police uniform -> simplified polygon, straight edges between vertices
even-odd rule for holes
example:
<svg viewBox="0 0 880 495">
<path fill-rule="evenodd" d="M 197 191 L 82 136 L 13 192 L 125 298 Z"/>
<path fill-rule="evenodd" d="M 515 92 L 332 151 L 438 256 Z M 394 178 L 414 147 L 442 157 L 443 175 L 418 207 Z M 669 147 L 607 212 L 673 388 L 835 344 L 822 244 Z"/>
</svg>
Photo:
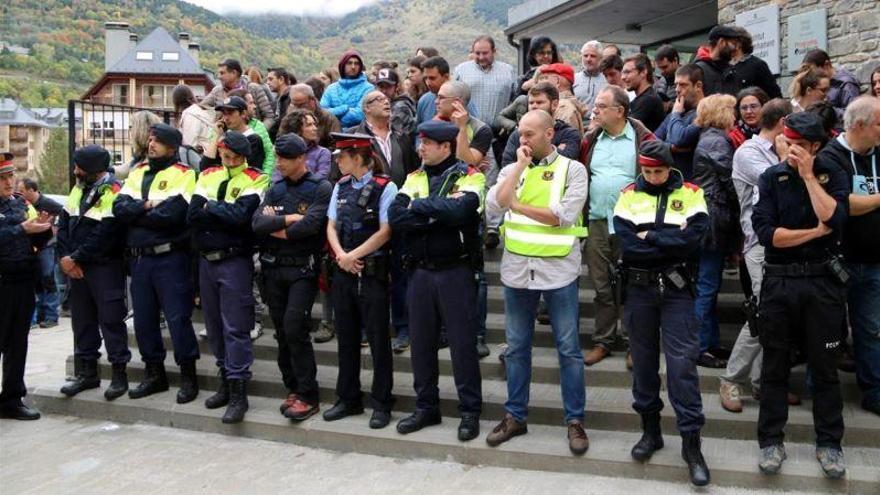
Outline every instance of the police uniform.
<svg viewBox="0 0 880 495">
<path fill-rule="evenodd" d="M 699 332 L 694 310 L 693 268 L 698 258 L 702 238 L 708 227 L 708 214 L 703 192 L 698 186 L 685 182 L 677 170 L 670 170 L 669 178 L 662 185 L 652 185 L 641 175 L 621 192 L 614 211 L 614 228 L 620 239 L 623 274 L 625 284 L 624 323 L 629 330 L 633 367 L 633 408 L 641 415 L 644 435 L 632 450 L 632 455 L 636 460 L 645 461 L 663 444 L 660 428 L 660 412 L 664 406 L 660 396 L 659 360 L 661 338 L 665 355 L 669 397 L 676 415 L 678 429 L 682 436 L 682 456 L 688 465 L 692 484 L 701 486 L 709 483 L 709 472 L 700 450 L 700 430 L 704 422 L 696 363 L 699 353 Z M 638 163 L 643 169 L 653 167 L 671 167 L 674 163 L 669 146 L 659 141 L 645 141 L 640 148 Z"/>
<path fill-rule="evenodd" d="M 290 419 L 302 420 L 318 412 L 319 389 L 316 379 L 316 365 L 314 352 L 309 332 L 311 324 L 311 312 L 318 289 L 319 260 L 326 241 L 326 215 L 332 188 L 328 181 L 320 178 L 307 170 L 295 180 L 287 177 L 271 186 L 263 202 L 254 216 L 252 225 L 260 247 L 260 258 L 264 287 L 263 294 L 275 328 L 278 342 L 278 364 L 284 384 L 290 393 L 281 407 L 281 412 Z M 280 160 L 303 159 L 307 149 L 304 140 L 292 133 L 278 138 L 274 149 Z M 302 215 L 299 220 L 289 224 L 285 220 L 285 215 Z M 275 214 L 269 216 L 263 212 L 269 206 Z M 272 233 L 284 232 L 284 238 L 272 237 Z"/>
<path fill-rule="evenodd" d="M 24 375 L 30 324 L 35 305 L 35 286 L 37 274 L 36 250 L 51 239 L 51 231 L 29 236 L 20 225 L 24 221 L 37 218 L 37 212 L 28 202 L 18 195 L 7 197 L 0 197 L 0 356 L 2 360 L 3 378 L 0 393 L 0 417 L 28 420 L 40 419 L 39 412 L 24 405 L 21 400 L 26 394 Z M 15 169 L 12 153 L 1 153 L 0 158 L 0 175 L 13 174 Z"/>
<path fill-rule="evenodd" d="M 453 152 L 439 164 L 427 165 L 409 175 L 403 187 L 388 211 L 392 227 L 404 233 L 408 262 L 411 272 L 407 296 L 408 303 L 414 387 L 417 394 L 415 414 L 397 424 L 399 433 L 409 433 L 440 422 L 438 379 L 438 342 L 441 326 L 447 330 L 462 422 L 459 432 L 459 439 L 468 440 L 475 437 L 479 430 L 478 420 L 482 405 L 480 372 L 477 353 L 477 290 L 475 274 L 482 266 L 481 244 L 478 233 L 486 178 L 477 170 L 456 159 Z M 420 138 L 433 140 L 439 143 L 454 142 L 459 129 L 450 123 L 434 120 L 419 125 Z"/>
<path fill-rule="evenodd" d="M 269 184 L 268 176 L 251 167 L 245 162 L 235 167 L 224 165 L 206 169 L 199 176 L 187 214 L 199 255 L 199 283 L 200 299 L 209 341 L 221 376 L 220 388 L 216 394 L 206 400 L 206 407 L 213 409 L 229 405 L 223 417 L 224 424 L 241 422 L 248 407 L 246 384 L 251 377 L 250 367 L 254 361 L 250 333 L 255 323 L 255 300 L 253 293 L 254 264 L 252 259 L 254 240 L 250 224 Z M 227 131 L 219 145 L 242 157 L 250 156 L 250 146 L 247 138 L 239 132 Z"/>
<path fill-rule="evenodd" d="M 760 294 L 758 324 L 763 353 L 758 439 L 761 448 L 782 448 L 788 411 L 787 394 L 789 388 L 790 354 L 793 349 L 801 349 L 806 355 L 812 378 L 813 408 L 817 449 L 833 449 L 832 456 L 839 452 L 844 429 L 841 392 L 836 365 L 841 343 L 840 329 L 845 317 L 845 277 L 839 256 L 841 231 L 848 214 L 848 179 L 845 171 L 838 166 L 817 160 L 813 166 L 814 179 L 836 203 L 833 214 L 822 222 L 831 229 L 830 233 L 791 247 L 777 247 L 773 241 L 778 229 L 805 230 L 817 228 L 820 221 L 811 203 L 806 184 L 796 167 L 787 161 L 764 170 L 758 182 L 759 199 L 754 208 L 752 222 L 759 241 L 766 249 L 764 273 Z M 825 135 L 817 116 L 808 112 L 789 115 L 784 123 L 783 134 L 790 139 L 805 139 L 812 143 L 825 141 Z M 827 476 L 838 477 L 844 474 L 836 469 Z"/>
<path fill-rule="evenodd" d="M 199 357 L 198 345 L 191 321 L 194 299 L 193 286 L 191 277 L 190 234 L 187 224 L 187 209 L 197 179 L 194 171 L 176 161 L 176 153 L 169 157 L 151 158 L 131 171 L 113 205 L 113 215 L 127 227 L 126 242 L 131 281 L 135 334 L 145 369 L 143 382 L 129 392 L 130 398 L 139 398 L 169 389 L 164 364 L 166 353 L 159 327 L 160 310 L 164 315 L 172 341 L 175 361 L 181 368 L 181 382 L 177 397 L 177 403 L 191 402 L 199 394 L 194 363 Z M 176 151 L 180 146 L 181 136 L 179 131 L 165 124 L 157 124 L 151 127 L 151 137 Z M 148 200 L 154 205 L 149 210 L 144 207 Z"/>
<path fill-rule="evenodd" d="M 392 393 L 393 382 L 392 353 L 389 332 L 389 300 L 390 242 L 361 258 L 363 269 L 355 275 L 337 266 L 333 277 L 332 296 L 338 345 L 339 371 L 336 388 L 338 403 L 324 414 L 325 420 L 334 420 L 363 411 L 360 377 L 361 352 L 360 348 L 361 328 L 365 330 L 373 362 L 371 405 L 374 410 L 370 423 L 371 428 L 382 428 L 388 424 L 394 400 Z M 363 244 L 380 230 L 380 224 L 388 224 L 387 209 L 397 193 L 397 188 L 388 175 L 375 175 L 370 170 L 360 178 L 350 175 L 343 175 L 334 187 L 327 216 L 335 227 L 336 239 L 344 252 L 351 252 Z M 370 135 L 332 133 L 337 154 L 347 149 L 370 148 L 373 139 Z"/>
<path fill-rule="evenodd" d="M 121 189 L 121 184 L 108 171 L 110 164 L 110 154 L 100 146 L 93 144 L 75 150 L 73 158 L 75 165 L 85 173 L 71 189 L 66 206 L 59 218 L 57 240 L 59 259 L 70 258 L 82 272 L 81 278 L 69 277 L 70 288 L 69 293 L 74 340 L 75 380 L 60 389 L 65 395 L 72 396 L 84 390 L 101 386 L 97 366 L 102 336 L 113 371 L 112 381 L 104 395 L 109 400 L 116 399 L 128 390 L 126 367 L 132 356 L 128 346 L 128 334 L 124 320 L 127 314 L 125 291 L 125 273 L 123 263 L 124 233 L 112 211 L 114 201 Z"/>
</svg>

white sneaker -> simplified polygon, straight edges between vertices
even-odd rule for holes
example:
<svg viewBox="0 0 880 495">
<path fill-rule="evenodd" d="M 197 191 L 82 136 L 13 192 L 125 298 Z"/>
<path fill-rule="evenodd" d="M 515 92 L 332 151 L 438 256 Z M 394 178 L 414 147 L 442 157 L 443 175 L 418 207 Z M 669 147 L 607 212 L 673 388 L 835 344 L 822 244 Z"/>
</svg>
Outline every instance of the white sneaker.
<svg viewBox="0 0 880 495">
<path fill-rule="evenodd" d="M 256 321 L 254 327 L 250 333 L 250 337 L 251 341 L 254 341 L 263 335 L 263 326 L 260 321 Z"/>
</svg>

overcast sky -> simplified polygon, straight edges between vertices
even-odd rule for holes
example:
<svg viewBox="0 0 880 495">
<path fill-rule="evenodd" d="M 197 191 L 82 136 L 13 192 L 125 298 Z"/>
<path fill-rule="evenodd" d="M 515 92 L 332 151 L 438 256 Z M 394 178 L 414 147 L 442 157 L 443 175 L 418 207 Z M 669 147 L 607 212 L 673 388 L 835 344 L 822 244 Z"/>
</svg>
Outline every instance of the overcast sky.
<svg viewBox="0 0 880 495">
<path fill-rule="evenodd" d="M 289 1 L 267 0 L 248 0 L 244 2 L 240 0 L 184 0 L 186 1 L 221 14 L 236 12 L 258 14 L 270 12 L 299 15 L 322 16 L 341 16 L 352 12 L 365 5 L 375 3 L 379 0 L 295 0 Z"/>
</svg>

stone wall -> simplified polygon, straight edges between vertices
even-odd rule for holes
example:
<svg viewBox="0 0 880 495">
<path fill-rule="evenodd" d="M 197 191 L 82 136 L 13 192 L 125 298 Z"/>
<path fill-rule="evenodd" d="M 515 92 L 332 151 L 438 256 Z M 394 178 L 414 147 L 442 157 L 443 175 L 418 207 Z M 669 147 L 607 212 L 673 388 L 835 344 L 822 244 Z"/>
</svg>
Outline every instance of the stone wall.
<svg viewBox="0 0 880 495">
<path fill-rule="evenodd" d="M 780 35 L 781 39 L 780 54 L 783 73 L 780 84 L 785 94 L 791 78 L 785 71 L 787 64 L 787 20 L 789 16 L 822 8 L 827 10 L 827 33 L 828 43 L 827 50 L 835 67 L 842 66 L 854 74 L 862 84 L 862 89 L 866 90 L 874 67 L 880 66 L 880 47 L 877 42 L 880 37 L 880 1 L 874 0 L 718 0 L 718 23 L 723 24 L 734 24 L 736 14 L 775 3 L 780 6 Z"/>
</svg>

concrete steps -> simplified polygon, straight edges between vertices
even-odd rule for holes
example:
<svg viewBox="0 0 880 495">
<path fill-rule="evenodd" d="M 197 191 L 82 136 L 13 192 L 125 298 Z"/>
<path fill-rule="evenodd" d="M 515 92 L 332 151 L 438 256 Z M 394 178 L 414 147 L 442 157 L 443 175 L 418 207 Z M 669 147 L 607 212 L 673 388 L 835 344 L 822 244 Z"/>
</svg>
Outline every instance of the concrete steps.
<svg viewBox="0 0 880 495">
<path fill-rule="evenodd" d="M 202 406 L 203 397 L 189 404 L 177 405 L 174 400 L 176 389 L 135 401 L 123 397 L 113 402 L 104 401 L 101 390 L 89 390 L 70 400 L 54 389 L 38 388 L 32 396 L 41 411 L 126 423 L 144 422 L 163 426 L 283 442 L 312 447 L 404 458 L 414 457 L 457 462 L 468 465 L 483 465 L 544 471 L 569 472 L 680 482 L 687 482 L 687 472 L 680 455 L 680 439 L 674 434 L 665 435 L 666 446 L 646 464 L 634 462 L 628 452 L 640 435 L 634 432 L 606 431 L 589 428 L 590 448 L 583 457 L 574 457 L 568 452 L 564 426 L 530 424 L 528 434 L 496 448 L 489 447 L 482 438 L 494 425 L 494 421 L 481 421 L 482 436 L 465 444 L 456 439 L 457 417 L 444 417 L 443 423 L 406 436 L 398 434 L 393 425 L 381 430 L 370 430 L 367 425 L 369 413 L 329 423 L 317 415 L 301 423 L 294 423 L 282 417 L 277 410 L 279 399 L 255 395 L 250 397 L 250 409 L 243 424 L 225 426 L 220 420 L 224 409 L 209 411 Z M 791 442 L 787 444 L 788 459 L 779 475 L 770 477 L 760 475 L 757 469 L 758 448 L 753 440 L 705 438 L 702 449 L 710 467 L 713 485 L 859 494 L 877 493 L 880 482 L 880 448 L 851 447 L 846 448 L 847 474 L 845 480 L 831 481 L 823 477 L 815 459 L 813 445 Z M 400 419 L 404 414 L 394 412 L 393 421 Z M 104 380 L 102 389 L 110 383 Z M 331 404 L 322 404 L 323 410 Z"/>
</svg>

